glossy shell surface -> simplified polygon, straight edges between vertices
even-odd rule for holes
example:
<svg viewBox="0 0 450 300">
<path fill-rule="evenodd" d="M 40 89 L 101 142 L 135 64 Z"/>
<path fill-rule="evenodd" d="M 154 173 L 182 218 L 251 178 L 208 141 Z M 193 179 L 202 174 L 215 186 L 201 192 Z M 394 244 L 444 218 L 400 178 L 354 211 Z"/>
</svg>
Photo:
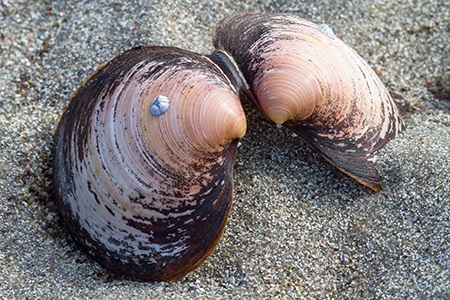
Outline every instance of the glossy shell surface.
<svg viewBox="0 0 450 300">
<path fill-rule="evenodd" d="M 181 277 L 201 263 L 213 249 L 221 236 L 231 204 L 232 194 L 232 171 L 237 139 L 243 136 L 246 130 L 245 116 L 235 91 L 221 71 L 208 58 L 181 49 L 165 47 L 140 47 L 125 52 L 103 66 L 83 84 L 74 96 L 60 121 L 56 135 L 54 166 L 54 178 L 56 202 L 69 229 L 77 241 L 101 264 L 116 272 L 149 280 L 174 280 Z M 149 113 L 153 100 L 159 96 L 167 97 L 168 109 L 157 117 Z"/>
<path fill-rule="evenodd" d="M 375 167 L 378 152 L 387 142 L 398 134 L 402 127 L 396 107 L 388 92 L 376 74 L 358 54 L 333 34 L 329 27 L 313 23 L 292 15 L 282 14 L 243 13 L 229 16 L 220 21 L 216 26 L 213 41 L 215 48 L 228 54 L 233 58 L 249 87 L 255 103 L 268 118 L 278 124 L 282 124 L 303 138 L 325 158 L 340 169 L 360 182 L 376 190 L 380 189 L 379 177 Z"/>
</svg>

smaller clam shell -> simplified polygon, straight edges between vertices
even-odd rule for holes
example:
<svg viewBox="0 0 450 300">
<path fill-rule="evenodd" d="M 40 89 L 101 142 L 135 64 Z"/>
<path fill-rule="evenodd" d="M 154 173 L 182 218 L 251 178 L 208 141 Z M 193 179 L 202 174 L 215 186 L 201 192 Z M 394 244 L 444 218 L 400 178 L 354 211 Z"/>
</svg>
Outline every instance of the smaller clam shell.
<svg viewBox="0 0 450 300">
<path fill-rule="evenodd" d="M 56 202 L 71 233 L 93 258 L 112 271 L 149 280 L 176 280 L 198 266 L 211 252 L 221 237 L 231 205 L 232 193 L 232 171 L 237 140 L 245 134 L 246 128 L 245 116 L 235 91 L 223 73 L 206 57 L 176 48 L 162 47 L 140 47 L 125 52 L 102 67 L 76 92 L 60 121 L 56 135 L 54 162 L 54 181 Z"/>
<path fill-rule="evenodd" d="M 387 142 L 398 134 L 402 127 L 396 106 L 383 84 L 366 62 L 354 51 L 337 38 L 329 27 L 315 24 L 292 15 L 284 14 L 242 13 L 226 17 L 216 25 L 214 37 L 214 46 L 220 51 L 228 53 L 234 60 L 253 94 L 251 98 L 267 117 L 275 123 L 284 125 L 304 139 L 326 159 L 350 176 L 375 190 L 380 190 L 380 179 L 375 167 L 378 152 Z"/>
</svg>

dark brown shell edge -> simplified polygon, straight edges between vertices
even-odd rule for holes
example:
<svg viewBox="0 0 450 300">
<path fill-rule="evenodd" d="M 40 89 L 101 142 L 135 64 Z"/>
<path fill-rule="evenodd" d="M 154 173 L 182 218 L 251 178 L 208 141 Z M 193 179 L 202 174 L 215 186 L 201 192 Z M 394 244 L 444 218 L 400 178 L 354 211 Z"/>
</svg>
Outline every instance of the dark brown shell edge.
<svg viewBox="0 0 450 300">
<path fill-rule="evenodd" d="M 322 126 L 323 122 L 311 119 L 301 120 L 293 120 L 285 122 L 283 126 L 289 129 L 302 138 L 325 159 L 346 174 L 362 184 L 376 191 L 381 191 L 380 177 L 376 168 L 376 162 L 379 151 L 386 145 L 388 141 L 396 137 L 404 127 L 394 102 L 391 98 L 387 103 L 383 103 L 384 107 L 383 113 L 394 111 L 389 117 L 389 128 L 385 137 L 381 138 L 377 131 L 381 128 L 374 127 L 370 129 L 368 133 L 358 140 L 351 136 L 333 139 L 324 137 L 334 132 L 340 132 L 342 128 L 335 125 L 333 129 Z M 238 85 L 244 94 L 262 111 L 253 92 L 252 80 L 256 75 L 257 68 L 250 68 L 251 65 L 260 64 L 265 49 L 259 49 L 259 55 L 251 55 L 249 50 L 257 39 L 270 33 L 272 22 L 289 22 L 281 18 L 284 14 L 253 13 L 238 13 L 226 17 L 215 25 L 213 37 L 213 45 L 218 51 L 227 53 L 234 63 L 220 64 L 221 68 L 238 65 L 239 71 L 232 71 L 235 75 L 242 74 L 245 84 Z M 365 150 L 355 146 L 362 143 L 371 149 Z M 373 143 L 374 137 L 378 139 Z M 388 105 L 390 109 L 386 109 Z"/>
<path fill-rule="evenodd" d="M 157 57 L 168 57 L 172 56 L 189 57 L 193 55 L 191 52 L 171 47 L 137 47 L 121 54 L 101 67 L 77 90 L 60 120 L 55 135 L 55 141 L 53 163 L 54 200 L 68 229 L 78 244 L 95 260 L 108 269 L 116 273 L 125 275 L 148 281 L 176 281 L 200 265 L 212 252 L 222 236 L 232 203 L 233 187 L 232 173 L 237 140 L 232 141 L 222 152 L 216 154 L 227 158 L 222 165 L 217 164 L 211 168 L 210 173 L 213 177 L 211 181 L 211 186 L 204 186 L 198 195 L 213 187 L 213 192 L 208 193 L 211 199 L 199 199 L 204 205 L 196 211 L 196 221 L 186 222 L 194 216 L 179 219 L 172 233 L 176 236 L 176 229 L 182 227 L 191 233 L 190 250 L 184 254 L 182 259 L 172 260 L 166 260 L 162 257 L 158 258 L 159 263 L 157 267 L 143 260 L 136 264 L 130 257 L 117 254 L 113 255 L 81 228 L 78 220 L 79 216 L 73 214 L 67 202 L 66 195 L 73 193 L 73 176 L 69 167 L 71 163 L 70 151 L 71 147 L 78 147 L 80 155 L 78 159 L 82 159 L 83 144 L 89 142 L 86 131 L 89 126 L 88 120 L 93 111 L 95 104 L 94 99 L 98 99 L 104 87 L 112 86 L 116 80 L 120 80 L 124 70 L 133 66 L 137 63 Z M 150 229 L 156 231 L 155 238 L 165 240 L 169 233 L 161 222 Z M 144 230 L 151 230 L 143 223 L 134 225 Z M 114 242 L 123 244 L 133 241 L 133 237 L 129 236 L 128 240 Z M 75 146 L 71 143 L 74 136 L 79 141 Z M 222 186 L 216 183 L 224 181 Z M 162 228 L 159 233 L 157 228 Z M 215 189 L 214 184 L 219 187 Z"/>
</svg>

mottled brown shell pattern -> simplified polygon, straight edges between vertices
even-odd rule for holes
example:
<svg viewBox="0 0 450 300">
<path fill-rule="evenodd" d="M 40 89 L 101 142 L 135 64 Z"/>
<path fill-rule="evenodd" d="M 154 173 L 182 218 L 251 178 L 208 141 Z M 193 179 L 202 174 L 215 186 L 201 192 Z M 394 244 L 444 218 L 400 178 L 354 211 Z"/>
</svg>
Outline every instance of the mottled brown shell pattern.
<svg viewBox="0 0 450 300">
<path fill-rule="evenodd" d="M 226 17 L 216 25 L 213 42 L 216 49 L 226 52 L 233 58 L 253 94 L 252 99 L 268 118 L 278 124 L 282 124 L 303 138 L 329 161 L 340 169 L 360 182 L 376 190 L 380 189 L 380 179 L 375 167 L 378 151 L 391 139 L 397 136 L 402 126 L 396 107 L 388 92 L 376 74 L 359 55 L 335 36 L 327 26 L 315 24 L 295 16 L 284 14 L 242 13 Z"/>
<path fill-rule="evenodd" d="M 232 169 L 237 141 L 246 132 L 246 120 L 235 90 L 220 70 L 205 57 L 180 49 L 164 47 L 139 47 L 124 53 L 102 67 L 78 90 L 61 119 L 57 130 L 54 163 L 55 190 L 57 203 L 73 236 L 100 263 L 113 271 L 150 280 L 173 280 L 181 277 L 201 263 L 213 249 L 221 236 L 231 204 L 232 190 Z M 161 94 L 171 100 L 166 113 L 158 117 L 152 116 L 149 111 L 153 99 Z"/>
</svg>

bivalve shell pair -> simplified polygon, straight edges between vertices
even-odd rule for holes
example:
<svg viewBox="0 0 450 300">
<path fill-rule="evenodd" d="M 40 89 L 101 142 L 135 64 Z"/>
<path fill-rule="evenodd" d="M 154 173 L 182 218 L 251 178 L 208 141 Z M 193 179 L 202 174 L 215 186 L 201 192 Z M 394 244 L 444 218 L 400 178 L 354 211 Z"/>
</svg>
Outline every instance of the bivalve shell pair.
<svg viewBox="0 0 450 300">
<path fill-rule="evenodd" d="M 231 206 L 233 191 L 232 171 L 237 142 L 246 133 L 246 120 L 239 98 L 244 94 L 254 102 L 269 119 L 294 131 L 337 167 L 364 184 L 376 190 L 380 188 L 375 167 L 377 151 L 400 132 L 401 125 L 395 105 L 381 82 L 367 64 L 326 27 L 314 24 L 297 17 L 283 14 L 249 14 L 232 15 L 217 23 L 214 36 L 215 54 L 204 56 L 173 47 L 138 47 L 125 52 L 103 66 L 84 83 L 72 98 L 59 123 L 55 138 L 54 171 L 55 199 L 64 220 L 73 236 L 92 257 L 112 271 L 151 281 L 179 279 L 200 264 L 210 254 L 221 237 Z"/>
</svg>

